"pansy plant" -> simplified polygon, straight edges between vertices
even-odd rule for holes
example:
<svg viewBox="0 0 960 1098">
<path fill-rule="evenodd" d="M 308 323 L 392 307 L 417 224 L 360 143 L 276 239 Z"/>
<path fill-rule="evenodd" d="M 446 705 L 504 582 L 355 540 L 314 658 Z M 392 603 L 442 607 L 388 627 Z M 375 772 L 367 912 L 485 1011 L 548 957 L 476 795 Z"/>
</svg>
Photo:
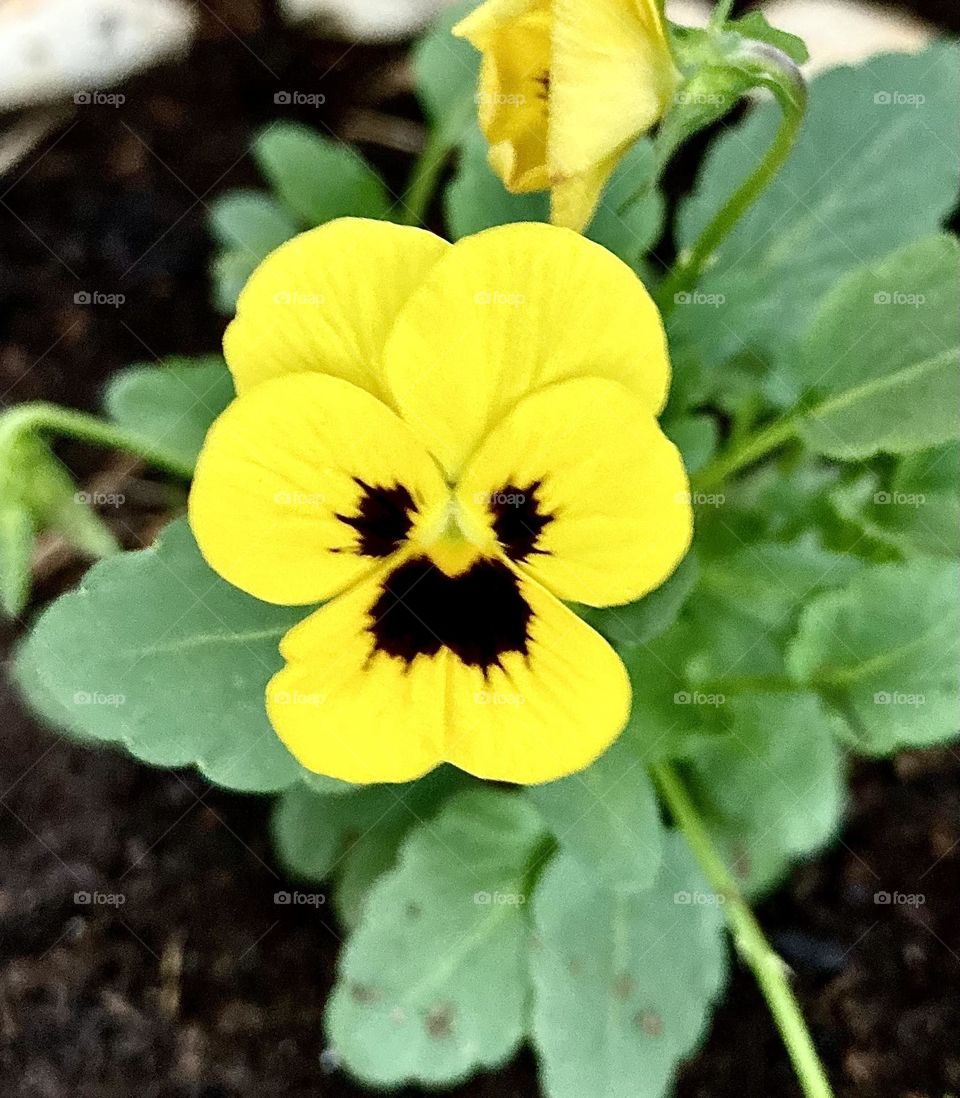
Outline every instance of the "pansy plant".
<svg viewBox="0 0 960 1098">
<path fill-rule="evenodd" d="M 957 242 L 941 230 L 955 203 L 956 50 L 948 45 L 826 74 L 812 85 L 804 130 L 803 44 L 754 15 L 731 21 L 722 3 L 705 29 L 673 27 L 653 0 L 491 0 L 458 7 L 415 51 L 414 67 L 429 134 L 406 191 L 395 195 L 353 151 L 280 118 L 252 148 L 270 191 L 222 195 L 213 209 L 215 300 L 232 317 L 221 358 L 131 368 L 110 385 L 105 419 L 48 405 L 25 405 L 0 417 L 0 600 L 12 616 L 27 602 L 34 535 L 52 526 L 90 555 L 110 555 L 33 623 L 16 657 L 16 677 L 36 710 L 79 740 L 118 744 L 154 766 L 196 765 L 213 783 L 278 796 L 272 827 L 279 859 L 298 879 L 332 880 L 335 913 L 348 936 L 327 1015 L 328 1060 L 374 1086 L 447 1085 L 533 1044 L 546 1098 L 657 1098 L 670 1092 L 679 1063 L 699 1042 L 727 971 L 722 925 L 764 992 L 806 1098 L 832 1094 L 783 965 L 747 906 L 840 828 L 845 757 L 940 744 L 956 732 L 959 332 Z M 190 486 L 187 508 L 141 553 L 120 553 L 46 443 L 57 432 L 135 453 Z M 661 170 L 678 144 L 758 86 L 775 95 L 716 141 L 675 220 L 678 260 L 663 273 Z M 454 168 L 442 204 L 432 202 L 447 162 Z"/>
</svg>

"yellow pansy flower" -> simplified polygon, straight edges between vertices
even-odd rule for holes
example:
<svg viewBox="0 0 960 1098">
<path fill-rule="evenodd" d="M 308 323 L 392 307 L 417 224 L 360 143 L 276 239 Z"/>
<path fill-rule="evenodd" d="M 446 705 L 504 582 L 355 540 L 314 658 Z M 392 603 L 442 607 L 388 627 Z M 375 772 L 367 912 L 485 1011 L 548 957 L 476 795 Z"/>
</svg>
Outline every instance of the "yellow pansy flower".
<svg viewBox="0 0 960 1098">
<path fill-rule="evenodd" d="M 692 521 L 682 460 L 656 423 L 670 382 L 665 339 L 657 308 L 629 268 L 600 247 L 566 230 L 539 224 L 504 225 L 451 245 L 424 230 L 347 218 L 300 235 L 270 255 L 249 279 L 224 342 L 238 397 L 214 423 L 201 453 L 188 505 L 192 529 L 207 561 L 223 578 L 257 598 L 281 605 L 325 603 L 290 631 L 280 645 L 286 664 L 267 686 L 267 710 L 276 733 L 305 768 L 354 783 L 413 780 L 445 760 L 484 778 L 537 784 L 584 768 L 619 734 L 628 717 L 631 687 L 613 648 L 559 600 L 602 606 L 631 601 L 664 582 L 689 547 Z"/>
<path fill-rule="evenodd" d="M 581 232 L 589 223 L 604 186 L 623 152 L 662 117 L 680 79 L 668 45 L 664 20 L 657 0 L 488 0 L 453 28 L 453 33 L 469 40 L 483 54 L 477 95 L 479 123 L 489 145 L 489 163 L 509 191 L 520 193 L 551 188 L 551 221 Z"/>
</svg>

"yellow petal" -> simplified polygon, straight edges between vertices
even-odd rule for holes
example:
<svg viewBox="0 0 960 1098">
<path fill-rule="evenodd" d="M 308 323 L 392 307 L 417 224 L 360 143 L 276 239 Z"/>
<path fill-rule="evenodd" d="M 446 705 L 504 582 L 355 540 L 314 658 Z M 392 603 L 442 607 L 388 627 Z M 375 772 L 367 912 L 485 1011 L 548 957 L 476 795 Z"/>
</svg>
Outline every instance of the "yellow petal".
<svg viewBox="0 0 960 1098">
<path fill-rule="evenodd" d="M 417 511 L 432 509 L 448 493 L 433 462 L 397 415 L 367 392 L 339 379 L 313 374 L 297 374 L 263 383 L 233 402 L 215 422 L 201 452 L 189 500 L 190 524 L 209 566 L 235 586 L 265 601 L 281 604 L 307 604 L 330 597 L 382 563 L 382 558 L 397 549 L 416 513 L 406 505 L 409 500 Z"/>
<path fill-rule="evenodd" d="M 490 166 L 509 190 L 522 193 L 546 188 L 549 183 L 547 159 L 548 101 L 551 25 L 548 4 L 542 1 L 519 9 L 519 5 L 495 4 L 495 10 L 485 11 L 486 5 L 461 24 L 462 33 L 483 51 L 477 95 L 478 121 L 488 143 Z"/>
<path fill-rule="evenodd" d="M 482 778 L 532 784 L 553 780 L 586 768 L 619 735 L 629 716 L 631 691 L 624 665 L 608 643 L 539 585 L 523 577 L 519 590 L 531 609 L 527 653 L 507 653 L 485 677 L 481 669 L 451 658 L 448 663 L 448 722 L 445 756 L 450 762 Z"/>
<path fill-rule="evenodd" d="M 524 399 L 491 433 L 471 461 L 458 488 L 458 501 L 476 523 L 479 511 L 492 523 L 503 551 L 522 569 L 559 597 L 602 607 L 637 599 L 662 583 L 674 570 L 689 548 L 692 532 L 692 514 L 687 477 L 679 454 L 644 404 L 616 382 L 582 378 L 556 385 Z"/>
<path fill-rule="evenodd" d="M 225 334 L 224 351 L 240 395 L 266 380 L 293 373 L 316 372 L 343 378 L 383 399 L 385 395 L 380 368 L 383 345 L 392 323 L 404 302 L 449 245 L 428 231 L 378 221 L 350 218 L 337 220 L 293 238 L 268 256 L 255 271 L 239 297 L 237 315 Z"/>
<path fill-rule="evenodd" d="M 621 382 L 654 414 L 662 408 L 670 379 L 664 330 L 656 308 L 642 284 L 625 264 L 601 247 L 565 229 L 527 222 L 502 226 L 461 240 L 436 264 L 399 314 L 384 353 L 385 371 L 398 408 L 453 480 L 485 435 L 525 395 L 548 384 L 581 376 L 598 376 Z"/>
<path fill-rule="evenodd" d="M 355 783 L 410 781 L 445 759 L 484 778 L 527 783 L 551 780 L 587 766 L 619 734 L 629 714 L 630 686 L 623 664 L 604 640 L 533 581 L 519 577 L 503 564 L 485 561 L 486 583 L 473 576 L 445 577 L 421 558 L 410 558 L 351 589 L 295 627 L 280 645 L 288 666 L 271 680 L 267 693 L 268 716 L 281 739 L 307 769 Z M 505 648 L 498 657 L 491 646 L 493 640 Z"/>
<path fill-rule="evenodd" d="M 451 30 L 454 35 L 466 39 L 479 49 L 484 49 L 491 38 L 489 37 L 532 10 L 547 7 L 542 0 L 487 0 L 456 24 Z"/>
<path fill-rule="evenodd" d="M 291 753 L 309 770 L 355 783 L 401 782 L 415 779 L 442 762 L 446 659 L 420 658 L 409 665 L 390 656 L 374 654 L 367 614 L 381 592 L 377 582 L 369 579 L 315 612 L 287 634 L 280 647 L 288 665 L 270 680 L 267 690 L 267 710 L 272 725 Z"/>
<path fill-rule="evenodd" d="M 618 161 L 619 152 L 579 174 L 570 176 L 552 186 L 550 198 L 550 218 L 551 224 L 581 232 L 588 226 L 598 205 L 603 190 Z"/>
<path fill-rule="evenodd" d="M 553 0 L 554 25 L 550 91 L 550 124 L 548 158 L 553 185 L 592 168 L 626 146 L 632 139 L 650 129 L 662 116 L 675 89 L 678 77 L 671 55 L 656 0 Z"/>
</svg>

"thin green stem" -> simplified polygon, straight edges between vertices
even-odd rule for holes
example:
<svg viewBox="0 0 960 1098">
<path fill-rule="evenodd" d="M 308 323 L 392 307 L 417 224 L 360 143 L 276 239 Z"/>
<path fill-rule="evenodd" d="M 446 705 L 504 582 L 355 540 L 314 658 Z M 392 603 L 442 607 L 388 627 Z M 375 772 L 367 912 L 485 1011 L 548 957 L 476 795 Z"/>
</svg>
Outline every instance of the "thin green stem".
<svg viewBox="0 0 960 1098">
<path fill-rule="evenodd" d="M 453 152 L 460 142 L 464 127 L 474 108 L 472 96 L 449 116 L 441 126 L 430 130 L 423 148 L 414 165 L 398 218 L 401 224 L 418 225 L 423 224 L 439 180 Z"/>
<path fill-rule="evenodd" d="M 742 896 L 727 866 L 712 844 L 706 829 L 679 775 L 668 763 L 656 763 L 650 770 L 675 819 L 712 888 L 724 899 L 723 910 L 738 954 L 752 972 L 764 996 L 791 1060 L 805 1098 L 833 1098 L 832 1090 L 795 996 L 789 984 L 787 967 L 769 944 L 751 909 Z"/>
<path fill-rule="evenodd" d="M 128 452 L 181 479 L 190 480 L 195 472 L 192 465 L 133 431 L 127 430 L 91 414 L 44 402 L 37 402 L 17 406 L 0 418 L 0 451 L 23 435 L 34 432 L 48 432 L 72 438 L 82 442 Z"/>
<path fill-rule="evenodd" d="M 694 287 L 709 264 L 717 248 L 777 174 L 792 150 L 800 129 L 806 105 L 806 92 L 802 77 L 791 60 L 779 51 L 763 44 L 756 44 L 755 51 L 758 55 L 776 56 L 785 78 L 775 80 L 759 72 L 754 85 L 770 88 L 776 98 L 781 110 L 781 121 L 773 141 L 750 175 L 746 178 L 714 216 L 690 249 L 682 254 L 659 288 L 657 298 L 662 313 L 667 316 L 678 302 L 679 297 Z"/>
<path fill-rule="evenodd" d="M 719 0 L 712 12 L 710 18 L 710 25 L 717 28 L 721 27 L 729 20 L 733 6 L 734 0 Z"/>
<path fill-rule="evenodd" d="M 721 485 L 731 476 L 745 467 L 753 464 L 795 437 L 802 417 L 793 414 L 775 421 L 753 433 L 706 465 L 693 479 L 693 488 L 699 492 L 707 492 Z"/>
</svg>

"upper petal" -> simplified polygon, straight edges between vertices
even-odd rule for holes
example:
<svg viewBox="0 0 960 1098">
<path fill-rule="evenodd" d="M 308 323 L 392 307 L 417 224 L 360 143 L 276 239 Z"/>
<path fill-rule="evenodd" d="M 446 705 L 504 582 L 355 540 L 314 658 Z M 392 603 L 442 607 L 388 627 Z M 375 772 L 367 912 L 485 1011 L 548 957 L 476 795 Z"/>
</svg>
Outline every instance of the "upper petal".
<svg viewBox="0 0 960 1098">
<path fill-rule="evenodd" d="M 503 551 L 523 570 L 561 598 L 599 606 L 623 603 L 646 594 L 667 579 L 688 550 L 692 535 L 692 512 L 686 474 L 678 451 L 663 433 L 647 407 L 618 383 L 596 379 L 580 379 L 558 384 L 526 398 L 493 430 L 471 460 L 458 487 L 458 502 L 472 514 L 482 511 L 493 524 Z"/>
<path fill-rule="evenodd" d="M 343 218 L 299 235 L 270 254 L 255 271 L 239 297 L 236 316 L 224 336 L 224 352 L 240 395 L 266 380 L 291 373 L 317 372 L 345 379 L 382 398 L 386 395 L 381 374 L 381 358 L 385 340 L 400 308 L 449 245 L 433 234 L 420 229 L 373 220 Z"/>
<path fill-rule="evenodd" d="M 417 513 L 441 503 L 447 490 L 433 461 L 400 418 L 366 391 L 340 379 L 314 374 L 298 374 L 267 381 L 235 400 L 213 424 L 199 458 L 189 502 L 190 524 L 204 557 L 217 573 L 254 597 L 280 604 L 305 604 L 327 599 L 382 563 L 382 558 L 399 549 Z"/>
<path fill-rule="evenodd" d="M 397 407 L 453 480 L 486 434 L 525 394 L 555 382 L 584 375 L 616 380 L 637 396 L 653 415 L 663 407 L 669 383 L 669 364 L 663 327 L 656 306 L 632 270 L 606 250 L 568 230 L 534 223 L 501 226 L 461 240 L 434 266 L 400 312 L 384 351 L 385 372 Z"/>
</svg>

